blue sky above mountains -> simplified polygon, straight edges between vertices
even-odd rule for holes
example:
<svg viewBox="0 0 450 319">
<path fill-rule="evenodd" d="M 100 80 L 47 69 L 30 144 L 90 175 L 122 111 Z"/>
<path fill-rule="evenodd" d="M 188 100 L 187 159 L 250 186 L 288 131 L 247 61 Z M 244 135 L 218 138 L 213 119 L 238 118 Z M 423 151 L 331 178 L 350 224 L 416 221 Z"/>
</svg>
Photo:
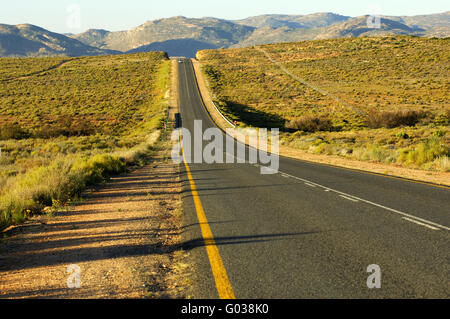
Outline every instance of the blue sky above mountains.
<svg viewBox="0 0 450 319">
<path fill-rule="evenodd" d="M 146 22 L 144 21 L 181 15 L 189 17 L 214 17 L 228 19 L 241 19 L 262 14 L 308 14 L 320 12 L 331 12 L 349 16 L 355 16 L 378 13 L 384 15 L 417 15 L 443 12 L 450 10 L 450 2 L 446 0 L 430 0 L 426 1 L 410 0 L 373 0 L 369 1 L 359 0 L 321 0 L 309 1 L 287 0 L 229 0 L 225 1 L 195 0 L 188 1 L 184 0 L 157 1 L 139 0 L 116 1 L 104 0 L 39 0 L 17 0 L 3 4 L 0 13 L 0 23 L 9 24 L 15 24 L 28 23 L 40 26 L 52 31 L 62 33 L 79 33 L 90 28 L 105 29 L 112 31 L 126 30 Z"/>
</svg>

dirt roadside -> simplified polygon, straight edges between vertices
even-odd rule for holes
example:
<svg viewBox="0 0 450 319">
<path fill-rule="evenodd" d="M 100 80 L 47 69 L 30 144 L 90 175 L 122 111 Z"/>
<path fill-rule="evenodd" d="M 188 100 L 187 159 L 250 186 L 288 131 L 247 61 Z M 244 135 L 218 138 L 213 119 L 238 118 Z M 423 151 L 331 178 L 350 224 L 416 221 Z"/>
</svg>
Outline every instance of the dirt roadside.
<svg viewBox="0 0 450 319">
<path fill-rule="evenodd" d="M 0 244 L 0 298 L 74 298 L 78 299 L 141 298 L 189 298 L 190 276 L 191 270 L 186 262 L 187 254 L 181 248 L 182 224 L 181 185 L 179 167 L 170 160 L 171 142 L 161 142 L 156 146 L 158 150 L 151 164 L 135 170 L 128 174 L 116 177 L 109 182 L 85 194 L 82 202 L 50 218 L 43 216 L 32 219 L 22 226 L 10 230 Z M 81 288 L 68 289 L 68 281 L 76 284 L 67 268 L 73 264 L 80 269 Z"/>
<path fill-rule="evenodd" d="M 333 155 L 312 154 L 284 146 L 280 146 L 279 151 L 281 156 L 317 163 L 377 174 L 385 175 L 396 178 L 403 178 L 421 182 L 450 186 L 450 173 L 444 172 L 428 171 L 408 168 L 395 165 L 390 165 L 381 163 L 367 162 L 349 159 Z M 212 99 L 208 83 L 201 70 L 201 65 L 198 60 L 192 59 L 199 88 L 201 94 L 207 109 L 212 118 L 219 127 L 224 130 L 230 128 L 230 125 L 224 120 L 212 104 Z M 237 134 L 235 138 L 239 136 Z"/>
</svg>

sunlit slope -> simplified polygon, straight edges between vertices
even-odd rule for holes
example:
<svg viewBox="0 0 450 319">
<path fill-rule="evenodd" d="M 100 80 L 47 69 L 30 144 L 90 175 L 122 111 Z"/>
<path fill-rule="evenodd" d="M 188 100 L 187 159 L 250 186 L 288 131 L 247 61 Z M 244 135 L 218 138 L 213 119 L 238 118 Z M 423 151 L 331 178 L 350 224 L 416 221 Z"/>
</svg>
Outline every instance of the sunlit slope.
<svg viewBox="0 0 450 319">
<path fill-rule="evenodd" d="M 449 145 L 448 130 L 450 110 L 449 94 L 450 43 L 448 39 L 429 39 L 406 36 L 390 37 L 370 37 L 309 41 L 237 49 L 200 51 L 198 55 L 217 103 L 228 116 L 244 125 L 262 127 L 280 127 L 285 133 L 285 143 L 312 152 L 343 155 L 360 159 L 420 166 L 430 168 L 437 159 L 445 164 L 440 168 L 448 171 L 448 153 Z M 413 153 L 421 149 L 423 154 Z"/>
</svg>

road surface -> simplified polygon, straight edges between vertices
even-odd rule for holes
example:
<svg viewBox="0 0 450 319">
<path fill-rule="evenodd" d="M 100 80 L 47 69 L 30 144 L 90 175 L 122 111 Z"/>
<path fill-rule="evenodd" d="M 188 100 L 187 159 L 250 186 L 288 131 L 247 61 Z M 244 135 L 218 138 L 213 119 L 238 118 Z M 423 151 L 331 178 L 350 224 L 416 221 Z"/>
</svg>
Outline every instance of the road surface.
<svg viewBox="0 0 450 319">
<path fill-rule="evenodd" d="M 435 186 L 285 158 L 280 158 L 279 174 L 261 175 L 260 168 L 251 164 L 189 164 L 183 173 L 184 183 L 183 201 L 186 216 L 184 232 L 185 248 L 191 252 L 197 271 L 196 298 L 216 298 L 225 296 L 223 284 L 218 283 L 214 271 L 222 267 L 235 297 L 241 299 L 280 298 L 284 299 L 325 298 L 448 298 L 449 258 L 450 188 Z M 203 129 L 215 126 L 201 102 L 191 61 L 187 59 L 179 65 L 179 91 L 182 127 L 194 132 L 194 120 L 203 120 Z M 215 238 L 202 239 L 202 227 L 207 227 Z M 198 219 L 199 200 L 207 222 Z M 219 256 L 207 254 L 207 246 L 215 247 Z M 371 283 L 381 283 L 381 288 L 368 288 L 368 277 Z M 381 272 L 374 272 L 370 265 L 378 265 Z"/>
</svg>

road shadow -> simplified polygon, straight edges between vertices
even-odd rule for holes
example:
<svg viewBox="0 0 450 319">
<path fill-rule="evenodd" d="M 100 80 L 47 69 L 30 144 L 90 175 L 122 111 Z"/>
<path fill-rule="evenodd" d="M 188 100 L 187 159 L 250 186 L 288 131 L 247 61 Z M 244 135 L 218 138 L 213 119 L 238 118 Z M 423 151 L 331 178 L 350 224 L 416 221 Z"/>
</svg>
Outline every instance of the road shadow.
<svg viewBox="0 0 450 319">
<path fill-rule="evenodd" d="M 21 253 L 14 257 L 10 257 L 6 265 L 0 257 L 0 274 L 10 271 L 15 271 L 30 268 L 82 263 L 86 262 L 127 257 L 147 256 L 171 253 L 178 251 L 188 251 L 210 245 L 222 246 L 229 245 L 236 245 L 260 243 L 283 240 L 290 240 L 304 236 L 308 236 L 326 232 L 324 231 L 319 231 L 292 233 L 280 233 L 237 236 L 227 236 L 211 238 L 197 238 L 173 245 L 153 244 L 131 245 L 113 245 L 105 247 L 97 247 L 75 248 L 81 244 L 89 244 L 114 241 L 131 240 L 145 236 L 155 236 L 155 230 L 150 230 L 137 234 L 118 233 L 104 234 L 95 237 L 85 238 L 60 240 L 50 243 L 43 243 L 37 246 L 24 244 L 20 245 Z M 50 253 L 43 253 L 42 251 L 56 244 L 59 247 L 66 247 L 67 249 L 55 251 Z M 199 224 L 193 224 L 185 227 L 192 227 L 199 226 Z M 182 231 L 182 229 L 177 229 L 176 232 Z M 169 229 L 172 235 L 174 231 Z M 21 262 L 26 259 L 26 263 Z"/>
<path fill-rule="evenodd" d="M 268 128 L 278 128 L 283 129 L 285 125 L 286 120 L 282 117 L 277 114 L 273 113 L 264 112 L 250 106 L 241 104 L 231 101 L 226 100 L 223 102 L 227 105 L 223 108 L 230 114 L 232 118 L 238 119 L 242 122 L 247 126 L 255 127 Z"/>
</svg>

